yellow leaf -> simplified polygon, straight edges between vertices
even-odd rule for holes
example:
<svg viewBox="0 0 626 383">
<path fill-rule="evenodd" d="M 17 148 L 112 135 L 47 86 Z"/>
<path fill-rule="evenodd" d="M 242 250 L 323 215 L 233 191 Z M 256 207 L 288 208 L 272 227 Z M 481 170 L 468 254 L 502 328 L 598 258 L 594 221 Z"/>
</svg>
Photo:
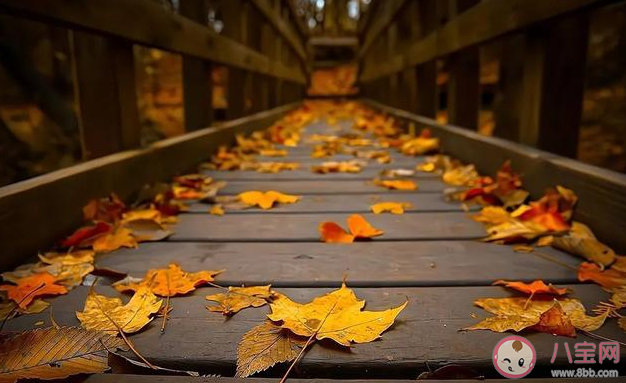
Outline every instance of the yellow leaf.
<svg viewBox="0 0 626 383">
<path fill-rule="evenodd" d="M 229 287 L 227 293 L 222 293 L 206 296 L 206 300 L 217 302 L 219 305 L 207 306 L 207 310 L 214 312 L 221 312 L 225 315 L 232 315 L 248 307 L 259 307 L 265 305 L 270 298 L 272 297 L 273 293 L 270 289 L 271 285 L 264 286 L 236 287 Z"/>
<path fill-rule="evenodd" d="M 374 180 L 374 184 L 390 189 L 401 190 L 417 190 L 417 185 L 414 181 L 408 180 L 379 180 Z"/>
<path fill-rule="evenodd" d="M 5 335 L 0 344 L 0 382 L 14 382 L 19 379 L 62 379 L 71 375 L 103 372 L 109 369 L 108 364 L 108 352 L 124 348 L 123 340 L 102 332 L 86 330 L 78 327 L 50 327 L 26 331 L 21 333 Z"/>
<path fill-rule="evenodd" d="M 442 178 L 445 183 L 455 186 L 467 186 L 473 181 L 479 178 L 479 174 L 475 169 L 474 165 L 470 164 L 465 166 L 459 166 L 447 170 L 443 173 Z"/>
<path fill-rule="evenodd" d="M 246 377 L 265 370 L 273 366 L 278 363 L 288 362 L 296 358 L 301 349 L 307 340 L 296 336 L 289 331 L 268 321 L 260 325 L 256 326 L 246 333 L 239 344 L 237 354 L 237 368 L 236 377 Z"/>
<path fill-rule="evenodd" d="M 359 173 L 362 169 L 362 164 L 357 161 L 344 161 L 340 162 L 334 161 L 330 161 L 328 162 L 324 162 L 319 165 L 315 165 L 311 166 L 311 170 L 315 173 L 323 174 L 332 173 L 337 173 L 341 172 L 346 173 Z"/>
<path fill-rule="evenodd" d="M 436 166 L 435 163 L 431 162 L 427 162 L 419 164 L 416 167 L 417 170 L 424 172 L 433 172 L 436 170 Z"/>
<path fill-rule="evenodd" d="M 316 298 L 311 303 L 301 304 L 292 301 L 287 297 L 278 293 L 276 298 L 270 305 L 272 313 L 267 316 L 273 321 L 282 323 L 281 327 L 288 329 L 298 335 L 308 337 L 315 335 L 315 339 L 320 340 L 328 338 L 344 346 L 349 346 L 351 342 L 362 343 L 370 342 L 380 337 L 381 333 L 390 327 L 399 313 L 404 309 L 408 301 L 395 308 L 382 311 L 362 311 L 366 301 L 358 300 L 353 291 L 343 284 L 341 288 L 332 292 Z"/>
<path fill-rule="evenodd" d="M 224 210 L 220 204 L 215 204 L 210 208 L 209 212 L 210 214 L 220 216 L 224 215 L 225 211 Z"/>
<path fill-rule="evenodd" d="M 403 214 L 405 209 L 411 208 L 413 206 L 407 202 L 381 202 L 371 205 L 371 211 L 375 214 L 379 214 L 387 211 L 393 214 Z"/>
<path fill-rule="evenodd" d="M 570 230 L 568 234 L 563 236 L 554 236 L 551 245 L 556 248 L 578 256 L 603 266 L 607 266 L 613 263 L 616 257 L 614 251 L 610 248 L 596 239 L 596 238 L 587 226 L 578 222 L 573 222 Z"/>
<path fill-rule="evenodd" d="M 259 150 L 259 154 L 263 156 L 272 157 L 284 157 L 288 154 L 287 150 L 271 149 L 269 149 Z"/>
<path fill-rule="evenodd" d="M 144 286 L 138 289 L 127 304 L 123 306 L 122 299 L 115 297 L 108 297 L 96 294 L 92 288 L 88 295 L 82 312 L 76 312 L 76 315 L 83 327 L 89 330 L 96 330 L 117 333 L 119 328 L 125 333 L 133 333 L 139 331 L 152 320 L 152 315 L 156 313 L 160 309 L 162 302 L 151 292 L 149 288 Z"/>
<path fill-rule="evenodd" d="M 25 308 L 20 308 L 16 303 L 12 301 L 0 302 L 0 321 L 11 319 L 19 315 L 31 314 L 35 313 L 39 313 L 49 307 L 49 303 L 40 299 L 35 299 Z"/>
<path fill-rule="evenodd" d="M 125 227 L 119 227 L 97 238 L 93 243 L 92 249 L 99 253 L 111 252 L 123 247 L 134 248 L 138 246 L 137 240 L 135 238 L 132 234 L 132 230 Z"/>
<path fill-rule="evenodd" d="M 49 264 L 74 265 L 84 263 L 93 263 L 94 261 L 95 252 L 91 250 L 79 250 L 74 252 L 62 253 L 58 253 L 50 252 L 43 255 L 39 254 L 39 259 L 44 263 Z"/>
<path fill-rule="evenodd" d="M 275 202 L 287 204 L 294 203 L 298 201 L 302 197 L 292 195 L 284 194 L 279 192 L 273 191 L 262 192 L 258 191 L 250 191 L 244 192 L 238 195 L 240 201 L 250 206 L 258 206 L 265 210 L 269 209 L 273 207 Z"/>
</svg>

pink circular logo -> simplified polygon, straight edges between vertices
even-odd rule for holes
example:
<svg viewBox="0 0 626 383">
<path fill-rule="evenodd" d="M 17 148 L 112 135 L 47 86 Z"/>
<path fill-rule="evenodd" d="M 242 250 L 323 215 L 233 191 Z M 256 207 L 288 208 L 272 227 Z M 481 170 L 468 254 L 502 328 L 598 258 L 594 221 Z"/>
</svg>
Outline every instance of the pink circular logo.
<svg viewBox="0 0 626 383">
<path fill-rule="evenodd" d="M 536 360 L 536 353 L 534 347 L 530 341 L 523 337 L 522 336 L 508 336 L 499 341 L 493 351 L 492 358 L 494 366 L 499 373 L 504 377 L 514 379 L 521 378 L 529 374 L 535 366 Z"/>
</svg>

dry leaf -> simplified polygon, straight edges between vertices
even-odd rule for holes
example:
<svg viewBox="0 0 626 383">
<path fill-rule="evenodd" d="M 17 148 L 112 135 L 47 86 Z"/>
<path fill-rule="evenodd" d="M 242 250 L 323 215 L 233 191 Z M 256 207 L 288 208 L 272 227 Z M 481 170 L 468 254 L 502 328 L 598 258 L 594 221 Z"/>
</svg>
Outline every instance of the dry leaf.
<svg viewBox="0 0 626 383">
<path fill-rule="evenodd" d="M 27 307 L 36 297 L 41 296 L 65 294 L 68 292 L 67 287 L 55 284 L 55 278 L 49 273 L 45 272 L 22 278 L 16 281 L 16 286 L 12 285 L 0 285 L 0 291 L 6 291 L 8 298 L 14 301 L 22 309 L 26 309 Z"/>
<path fill-rule="evenodd" d="M 120 226 L 94 240 L 92 247 L 95 252 L 102 253 L 111 252 L 123 247 L 132 248 L 136 248 L 138 245 L 136 238 L 134 237 L 131 229 Z"/>
<path fill-rule="evenodd" d="M 373 227 L 363 216 L 358 214 L 355 214 L 348 217 L 347 221 L 348 227 L 351 233 L 356 238 L 370 238 L 382 235 L 385 233 L 381 230 Z"/>
<path fill-rule="evenodd" d="M 412 207 L 412 204 L 407 202 L 380 202 L 370 206 L 371 210 L 374 214 L 379 214 L 387 211 L 393 214 L 403 214 L 405 210 Z"/>
<path fill-rule="evenodd" d="M 219 305 L 207 306 L 207 310 L 214 312 L 221 312 L 225 315 L 231 315 L 236 313 L 243 309 L 250 307 L 259 307 L 265 305 L 269 299 L 273 296 L 273 292 L 270 289 L 271 285 L 264 286 L 236 287 L 229 287 L 227 293 L 222 293 L 206 296 L 206 300 L 217 302 Z"/>
<path fill-rule="evenodd" d="M 268 321 L 260 325 L 256 326 L 246 333 L 239 344 L 237 354 L 237 368 L 236 377 L 246 377 L 265 370 L 279 363 L 291 361 L 296 358 L 301 349 L 306 344 L 306 339 L 296 336 L 288 330 L 287 330 Z"/>
<path fill-rule="evenodd" d="M 410 155 L 415 156 L 438 151 L 440 146 L 440 142 L 438 138 L 431 137 L 431 133 L 429 129 L 423 129 L 420 136 L 406 140 L 400 148 L 400 152 L 406 155 Z"/>
<path fill-rule="evenodd" d="M 350 233 L 347 232 L 337 224 L 333 222 L 322 222 L 318 228 L 320 232 L 322 241 L 329 243 L 351 243 L 358 238 L 370 238 L 385 234 L 382 230 L 375 228 L 362 216 L 358 214 L 354 214 L 347 218 L 347 223 Z"/>
<path fill-rule="evenodd" d="M 578 280 L 582 282 L 588 281 L 592 281 L 605 288 L 617 288 L 626 285 L 626 273 L 623 273 L 614 269 L 602 270 L 594 263 L 582 262 L 578 270 Z"/>
<path fill-rule="evenodd" d="M 311 166 L 312 172 L 321 174 L 334 173 L 359 173 L 362 169 L 363 164 L 359 161 L 344 161 L 340 162 L 334 161 L 330 161 L 328 162 L 324 162 L 319 165 L 315 165 Z"/>
<path fill-rule="evenodd" d="M 113 226 L 105 222 L 99 221 L 92 225 L 86 226 L 78 229 L 71 235 L 61 242 L 61 246 L 66 247 L 72 247 L 76 248 L 91 245 L 95 239 L 109 232 L 113 229 Z"/>
<path fill-rule="evenodd" d="M 273 191 L 262 192 L 258 191 L 248 191 L 239 194 L 238 196 L 240 201 L 250 206 L 258 206 L 264 210 L 272 208 L 275 203 L 291 204 L 296 202 L 302 197 L 298 196 L 285 194 L 279 192 Z"/>
<path fill-rule="evenodd" d="M 536 280 L 529 284 L 518 281 L 514 281 L 498 280 L 493 283 L 493 285 L 503 285 L 521 292 L 532 296 L 536 294 L 564 295 L 570 291 L 566 288 L 556 288 L 551 284 L 547 285 L 541 280 Z"/>
<path fill-rule="evenodd" d="M 284 157 L 288 155 L 288 151 L 286 150 L 272 149 L 263 149 L 265 150 L 260 150 L 259 153 L 261 156 L 274 157 Z"/>
<path fill-rule="evenodd" d="M 332 292 L 316 298 L 311 303 L 303 304 L 294 302 L 284 295 L 278 293 L 276 298 L 270 305 L 272 313 L 267 316 L 273 321 L 281 323 L 281 327 L 288 329 L 297 335 L 308 337 L 314 336 L 316 340 L 330 339 L 344 346 L 350 346 L 350 342 L 361 343 L 370 342 L 379 338 L 381 334 L 393 324 L 396 317 L 406 306 L 408 301 L 395 308 L 382 311 L 362 311 L 366 301 L 358 300 L 353 291 L 343 284 L 341 288 Z"/>
<path fill-rule="evenodd" d="M 0 343 L 0 382 L 14 382 L 19 379 L 62 379 L 74 374 L 100 373 L 108 370 L 108 353 L 125 347 L 123 340 L 102 332 L 85 330 L 78 327 L 50 327 L 26 331 L 21 333 L 5 335 Z"/>
<path fill-rule="evenodd" d="M 101 221 L 109 223 L 114 223 L 119 220 L 126 209 L 125 205 L 114 193 L 109 197 L 90 200 L 83 208 L 83 221 Z"/>
<path fill-rule="evenodd" d="M 82 312 L 76 312 L 76 315 L 83 327 L 89 330 L 95 330 L 116 333 L 120 330 L 126 333 L 134 333 L 140 330 L 153 319 L 150 317 L 160 309 L 162 302 L 152 293 L 148 287 L 140 287 L 135 293 L 127 304 L 123 305 L 122 300 L 117 297 L 108 297 L 97 294 L 91 289 L 88 295 Z"/>
<path fill-rule="evenodd" d="M 606 267 L 615 261 L 615 252 L 609 247 L 598 241 L 590 229 L 584 224 L 577 222 L 573 222 L 570 230 L 565 236 L 554 236 L 551 245 L 556 248 L 581 257 L 587 260 Z"/>
<path fill-rule="evenodd" d="M 0 302 L 0 321 L 8 320 L 20 315 L 32 314 L 41 312 L 50 306 L 49 303 L 40 299 L 34 299 L 25 309 L 19 308 L 16 303 L 12 301 Z"/>
<path fill-rule="evenodd" d="M 418 188 L 417 184 L 411 180 L 383 180 L 375 179 L 374 182 L 375 185 L 385 187 L 389 189 L 398 190 L 417 190 Z"/>
<path fill-rule="evenodd" d="M 221 204 L 215 204 L 210 208 L 209 212 L 212 216 L 213 215 L 221 216 L 225 214 L 225 212 Z"/>
<path fill-rule="evenodd" d="M 318 228 L 320 232 L 322 241 L 328 243 L 350 243 L 354 242 L 355 237 L 347 232 L 339 225 L 333 222 L 322 222 Z"/>
<path fill-rule="evenodd" d="M 114 288 L 121 292 L 134 291 L 138 291 L 144 286 L 149 288 L 154 294 L 164 297 L 186 294 L 194 290 L 198 286 L 214 281 L 214 276 L 224 271 L 202 271 L 194 273 L 190 273 L 183 271 L 176 263 L 170 263 L 166 269 L 152 269 L 148 271 L 143 279 L 127 278 L 113 284 Z"/>
<path fill-rule="evenodd" d="M 539 322 L 531 327 L 529 329 L 540 332 L 557 335 L 572 337 L 576 337 L 576 330 L 571 321 L 557 300 L 551 308 L 540 315 Z"/>
</svg>

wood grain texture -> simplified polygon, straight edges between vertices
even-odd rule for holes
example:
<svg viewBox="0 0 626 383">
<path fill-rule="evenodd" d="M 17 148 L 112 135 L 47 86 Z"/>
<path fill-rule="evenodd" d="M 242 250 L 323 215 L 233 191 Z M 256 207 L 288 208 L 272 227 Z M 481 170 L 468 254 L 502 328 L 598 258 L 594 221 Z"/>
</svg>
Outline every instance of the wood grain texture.
<svg viewBox="0 0 626 383">
<path fill-rule="evenodd" d="M 89 199 L 102 197 L 114 192 L 125 199 L 147 183 L 168 180 L 173 176 L 191 171 L 214 150 L 220 145 L 233 142 L 235 135 L 265 128 L 284 113 L 297 105 L 291 104 L 224 124 L 218 128 L 213 127 L 157 142 L 144 148 L 113 154 L 0 188 L 0 246 L 0 270 L 5 270 L 47 248 L 76 229 L 82 222 L 82 208 Z"/>
<path fill-rule="evenodd" d="M 328 213 L 330 214 L 273 214 L 227 215 L 221 216 L 190 214 L 179 215 L 179 220 L 174 229 L 175 233 L 169 237 L 169 241 L 218 241 L 222 242 L 233 241 L 262 242 L 274 241 L 317 242 L 320 237 L 317 225 L 325 221 L 333 221 L 345 226 L 345 220 L 350 214 Z M 478 239 L 486 235 L 483 225 L 475 222 L 462 213 L 406 213 L 402 215 L 385 215 L 363 214 L 373 226 L 385 231 L 384 235 L 377 237 L 374 241 L 397 240 L 460 239 Z"/>
<path fill-rule="evenodd" d="M 341 194 L 305 195 L 295 204 L 281 204 L 263 213 L 265 214 L 300 213 L 330 213 L 334 212 L 353 213 L 367 213 L 371 212 L 370 206 L 375 203 L 382 202 L 408 202 L 412 204 L 412 208 L 404 209 L 408 212 L 427 212 L 450 211 L 463 212 L 463 208 L 460 203 L 446 201 L 443 195 L 436 193 L 420 193 L 393 195 L 386 193 L 378 194 Z M 207 213 L 211 205 L 199 202 L 189 204 L 189 213 Z M 232 210 L 227 210 L 227 214 L 256 214 L 260 212 L 256 209 Z M 469 209 L 474 211 L 480 208 L 473 204 Z"/>
<path fill-rule="evenodd" d="M 81 29 L 103 35 L 111 35 L 132 42 L 192 56 L 304 84 L 306 79 L 303 71 L 272 60 L 248 47 L 218 34 L 206 26 L 194 22 L 167 10 L 157 2 L 141 0 L 64 0 L 47 1 L 27 0 L 22 1 L 2 0 L 0 6 L 2 11 L 50 22 L 63 27 Z"/>
<path fill-rule="evenodd" d="M 97 258 L 96 267 L 113 269 L 138 277 L 143 276 L 148 269 L 159 268 L 173 261 L 179 263 L 184 270 L 227 269 L 217 279 L 221 285 L 259 285 L 270 284 L 285 287 L 322 287 L 337 286 L 346 275 L 351 286 L 436 286 L 489 285 L 498 279 L 529 281 L 539 279 L 553 283 L 576 283 L 576 274 L 570 269 L 535 254 L 520 253 L 514 252 L 511 246 L 502 246 L 474 241 L 455 241 L 385 242 L 373 241 L 368 243 L 360 242 L 348 245 L 315 242 L 309 243 L 143 243 L 136 249 L 124 249 Z M 538 251 L 575 268 L 581 259 L 547 247 Z"/>
<path fill-rule="evenodd" d="M 231 181 L 221 190 L 221 194 L 238 194 L 245 191 L 254 190 L 262 190 L 260 191 L 275 190 L 290 194 L 329 194 L 344 193 L 367 194 L 383 192 L 388 189 L 373 184 L 371 180 L 336 180 L 332 181 L 321 180 L 317 181 L 305 180 L 295 180 L 293 181 Z M 435 192 L 440 193 L 446 186 L 442 181 L 434 179 L 421 179 L 416 181 L 419 188 L 418 192 L 422 193 Z M 389 194 L 396 194 L 415 193 L 415 191 L 409 191 L 391 190 Z"/>
<path fill-rule="evenodd" d="M 472 303 L 477 298 L 511 296 L 510 292 L 501 287 L 480 287 L 374 288 L 354 288 L 356 295 L 367 302 L 367 310 L 379 310 L 399 305 L 408 299 L 409 305 L 398 317 L 393 327 L 382 335 L 379 341 L 355 345 L 350 350 L 324 342 L 314 344 L 292 372 L 292 377 L 336 377 L 339 365 L 342 378 L 399 378 L 414 379 L 420 372 L 450 363 L 460 364 L 477 369 L 488 377 L 496 375 L 491 360 L 493 347 L 504 335 L 487 331 L 459 332 L 460 328 L 474 324 L 487 314 Z M 130 336 L 134 344 L 149 361 L 159 366 L 233 376 L 237 344 L 244 333 L 264 320 L 268 307 L 243 310 L 231 318 L 207 311 L 205 296 L 215 292 L 215 288 L 201 288 L 191 295 L 172 298 L 173 309 L 166 331 L 160 334 L 158 321 L 151 322 L 142 332 Z M 540 333 L 523 333 L 538 352 L 537 366 L 530 377 L 538 376 L 543 368 L 571 368 L 564 352 L 558 354 L 554 364 L 549 364 L 555 342 L 598 342 L 581 334 L 575 339 Z M 51 299 L 53 312 L 57 322 L 67 325 L 78 325 L 74 312 L 82 309 L 88 288 L 80 287 L 72 290 L 69 294 Z M 581 299 L 588 308 L 608 295 L 594 285 L 564 285 L 573 288 L 572 296 Z M 50 322 L 49 312 L 13 318 L 4 328 L 9 331 L 32 328 L 37 321 Z M 330 289 L 277 288 L 297 302 L 307 302 Z M 623 339 L 623 331 L 618 328 L 615 320 L 609 320 L 596 334 L 615 339 Z M 118 295 L 109 287 L 96 287 L 98 293 L 113 296 Z M 283 365 L 270 371 L 269 376 L 279 376 L 285 370 Z M 621 347 L 621 358 L 626 357 L 626 350 Z M 472 318 L 471 313 L 476 313 L 478 318 Z M 611 368 L 624 368 L 612 364 Z"/>
</svg>

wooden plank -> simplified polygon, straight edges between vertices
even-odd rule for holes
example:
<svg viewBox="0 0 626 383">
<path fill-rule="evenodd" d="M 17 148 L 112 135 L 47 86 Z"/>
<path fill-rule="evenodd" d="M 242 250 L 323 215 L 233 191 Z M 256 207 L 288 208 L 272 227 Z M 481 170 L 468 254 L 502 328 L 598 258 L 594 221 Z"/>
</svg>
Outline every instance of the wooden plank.
<svg viewBox="0 0 626 383">
<path fill-rule="evenodd" d="M 577 283 L 576 273 L 571 269 L 552 262 L 535 254 L 513 252 L 512 246 L 503 246 L 475 241 L 441 241 L 395 242 L 373 241 L 368 243 L 359 242 L 348 245 L 335 245 L 318 242 L 308 243 L 304 246 L 300 243 L 219 243 L 185 242 L 143 243 L 136 249 L 124 249 L 97 258 L 96 265 L 101 268 L 109 268 L 140 278 L 149 269 L 162 267 L 175 260 L 184 270 L 227 269 L 217 279 L 219 284 L 236 286 L 272 284 L 277 287 L 329 287 L 339 285 L 345 273 L 351 286 L 369 287 L 380 286 L 456 286 L 479 285 L 488 286 L 498 279 L 531 281 L 540 278 L 549 283 Z M 537 250 L 574 268 L 580 263 L 580 259 L 550 248 Z"/>
<path fill-rule="evenodd" d="M 236 181 L 250 181 L 254 180 L 271 181 L 277 180 L 286 181 L 309 180 L 318 180 L 322 181 L 335 180 L 371 180 L 378 177 L 382 177 L 380 173 L 385 169 L 396 169 L 398 166 L 385 166 L 365 167 L 360 173 L 333 173 L 323 174 L 315 173 L 310 170 L 310 166 L 302 164 L 301 169 L 290 171 L 284 171 L 277 173 L 262 173 L 255 171 L 202 171 L 202 173 L 219 180 Z M 421 179 L 437 179 L 440 177 L 431 173 L 416 172 L 414 176 L 403 178 L 408 178 L 415 179 L 419 183 Z M 414 169 L 413 165 L 406 170 Z"/>
<path fill-rule="evenodd" d="M 520 124 L 521 142 L 533 146 L 576 159 L 582 110 L 585 79 L 585 72 L 589 26 L 589 13 L 576 13 L 529 32 L 525 60 L 522 93 L 520 103 Z"/>
<path fill-rule="evenodd" d="M 381 193 L 385 191 L 385 188 L 375 185 L 371 182 L 362 180 L 335 181 L 319 181 L 302 180 L 298 181 L 286 181 L 279 184 L 274 181 L 230 181 L 221 191 L 222 194 L 238 194 L 245 191 L 254 190 L 261 190 L 265 191 L 279 189 L 282 193 L 299 194 L 323 194 L 352 193 L 356 194 Z M 417 182 L 420 193 L 434 192 L 439 193 L 444 190 L 446 186 L 442 181 L 438 180 L 425 179 Z M 390 190 L 388 194 L 396 194 L 415 193 L 415 191 Z"/>
<path fill-rule="evenodd" d="M 400 118 L 430 127 L 435 135 L 445 143 L 446 151 L 456 158 L 467 163 L 474 163 L 482 173 L 494 175 L 504 161 L 511 160 L 514 169 L 523 175 L 524 187 L 529 190 L 534 198 L 540 197 L 547 187 L 561 185 L 574 190 L 579 198 L 574 218 L 588 225 L 600 239 L 613 247 L 616 253 L 626 253 L 626 239 L 617 228 L 626 226 L 626 175 L 586 164 L 577 161 L 494 137 L 486 137 L 475 132 L 448 125 L 437 124 L 436 121 L 382 105 L 368 100 L 368 105 Z"/>
<path fill-rule="evenodd" d="M 473 300 L 486 297 L 505 297 L 514 295 L 500 286 L 480 287 L 370 288 L 354 288 L 355 294 L 367 302 L 367 310 L 380 310 L 399 305 L 408 300 L 408 306 L 398 317 L 394 326 L 382 335 L 379 341 L 355 345 L 348 349 L 330 345 L 326 342 L 315 342 L 298 363 L 290 376 L 294 378 L 307 376 L 336 378 L 339 365 L 342 378 L 413 378 L 421 372 L 448 364 L 459 364 L 476 369 L 483 375 L 496 376 L 491 359 L 494 347 L 505 335 L 488 331 L 459 332 L 459 329 L 476 323 L 488 314 L 472 305 Z M 135 347 L 150 361 L 159 366 L 233 376 L 238 342 L 245 333 L 265 320 L 269 309 L 265 307 L 244 310 L 229 318 L 207 311 L 205 296 L 219 291 L 214 288 L 202 288 L 189 295 L 171 299 L 173 308 L 166 331 L 160 332 L 161 323 L 155 320 L 140 332 L 130 336 Z M 581 334 L 574 339 L 543 333 L 523 333 L 537 351 L 537 365 L 531 375 L 535 377 L 547 377 L 551 368 L 572 368 L 562 347 L 553 364 L 549 362 L 556 343 L 590 342 L 597 345 L 600 341 Z M 82 310 L 88 287 L 78 287 L 68 294 L 51 299 L 55 320 L 65 325 L 79 325 L 74 312 Z M 580 299 L 588 307 L 593 307 L 598 301 L 607 299 L 607 293 L 592 285 L 564 285 L 573 289 L 572 296 Z M 9 321 L 5 327 L 7 331 L 33 328 L 38 320 L 50 325 L 50 313 L 45 312 L 24 316 Z M 307 302 L 331 289 L 299 289 L 277 288 L 296 302 Z M 623 339 L 623 332 L 612 318 L 594 334 L 614 339 Z M 95 287 L 98 293 L 113 296 L 118 294 L 110 287 Z M 271 376 L 281 376 L 287 366 L 280 366 L 267 373 Z M 608 368 L 624 369 L 621 365 L 611 363 Z M 626 357 L 626 352 L 622 346 L 620 353 L 622 359 Z"/>
<path fill-rule="evenodd" d="M 61 0 L 48 1 L 26 0 L 22 1 L 0 0 L 0 9 L 5 12 L 42 20 L 64 27 L 82 29 L 100 34 L 111 35 L 135 43 L 150 46 L 252 71 L 301 83 L 306 83 L 306 78 L 302 71 L 269 59 L 264 55 L 216 33 L 207 27 L 194 22 L 167 10 L 157 2 L 141 0 L 79 0 L 75 1 Z"/>
<path fill-rule="evenodd" d="M 321 222 L 332 221 L 344 225 L 350 214 L 329 213 L 325 214 L 264 214 L 260 214 L 215 216 L 211 215 L 187 214 L 180 215 L 173 234 L 168 240 L 172 241 L 259 242 L 277 241 L 318 242 L 321 238 L 317 227 Z M 374 240 L 378 241 L 453 239 L 478 239 L 486 235 L 483 225 L 473 221 L 465 213 L 448 212 L 428 213 L 424 212 L 399 215 L 382 215 L 366 214 L 362 215 L 374 226 L 386 232 Z"/>
<path fill-rule="evenodd" d="M 471 46 L 485 43 L 496 38 L 567 13 L 584 10 L 588 8 L 613 1 L 614 0 L 581 0 L 559 1 L 529 0 L 511 0 L 507 1 L 487 0 L 482 2 L 450 21 L 434 32 L 416 42 L 403 52 L 388 58 L 375 66 L 366 67 L 360 77 L 360 81 L 366 82 L 398 72 L 407 67 L 417 65 Z M 490 20 L 489 24 L 483 21 Z"/>
<path fill-rule="evenodd" d="M 212 64 L 196 57 L 183 56 L 182 64 L 183 80 L 184 122 L 188 131 L 201 129 L 210 126 L 213 120 L 212 98 L 213 94 L 212 71 Z M 194 21 L 204 25 L 207 21 L 208 9 L 204 0 L 185 0 L 180 2 L 179 9 L 180 14 Z"/>
<path fill-rule="evenodd" d="M 306 65 L 307 55 L 303 44 L 296 32 L 289 23 L 277 14 L 275 12 L 267 0 L 251 0 L 251 2 L 265 17 L 278 32 L 283 39 L 287 41 L 298 57 L 302 65 Z"/>
<path fill-rule="evenodd" d="M 140 147 L 140 133 L 132 45 L 116 39 L 109 39 L 81 32 L 73 32 L 71 37 L 73 57 L 75 83 L 79 112 L 79 120 L 84 159 L 91 159 L 128 149 Z"/>
<path fill-rule="evenodd" d="M 405 210 L 420 212 L 455 211 L 459 212 L 464 211 L 460 203 L 446 201 L 443 195 L 436 193 L 422 193 L 395 195 L 383 194 L 337 194 L 315 195 L 304 195 L 301 200 L 294 204 L 282 204 L 271 209 L 268 213 L 320 213 L 325 212 L 364 213 L 370 212 L 370 205 L 379 202 L 391 201 L 396 202 L 410 202 L 414 207 Z M 208 213 L 209 205 L 198 202 L 190 204 L 188 213 Z M 227 214 L 244 214 L 259 213 L 255 208 L 245 210 L 228 210 Z M 468 206 L 472 210 L 477 210 L 478 206 Z"/>
<path fill-rule="evenodd" d="M 0 233 L 0 270 L 7 270 L 19 263 L 52 245 L 78 227 L 82 220 L 81 209 L 89 199 L 106 196 L 115 191 L 122 199 L 128 197 L 146 183 L 168 180 L 174 175 L 190 171 L 220 145 L 232 142 L 236 133 L 245 133 L 264 128 L 297 105 L 287 105 L 282 107 L 223 124 L 218 128 L 212 127 L 154 143 L 144 148 L 106 156 L 0 188 L 0 224 L 3 228 Z"/>
<path fill-rule="evenodd" d="M 357 59 L 362 59 L 368 51 L 374 41 L 392 22 L 397 12 L 399 11 L 407 0 L 387 0 L 378 4 L 377 3 L 376 17 L 372 19 L 371 25 L 369 25 L 357 54 Z"/>
</svg>

